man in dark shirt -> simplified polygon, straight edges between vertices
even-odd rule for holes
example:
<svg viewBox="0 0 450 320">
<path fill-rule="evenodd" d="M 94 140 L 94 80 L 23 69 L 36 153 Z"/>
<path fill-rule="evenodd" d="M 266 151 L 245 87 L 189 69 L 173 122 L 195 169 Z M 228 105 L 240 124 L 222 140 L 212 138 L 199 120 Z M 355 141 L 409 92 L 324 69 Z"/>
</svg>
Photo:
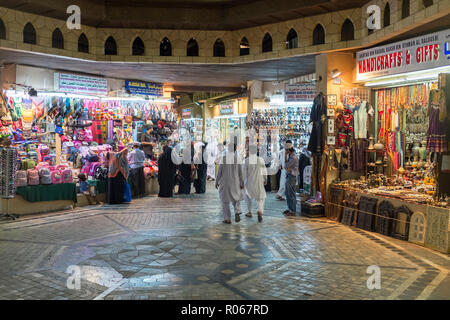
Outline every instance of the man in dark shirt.
<svg viewBox="0 0 450 320">
<path fill-rule="evenodd" d="M 151 127 L 147 126 L 145 132 L 142 134 L 141 141 L 146 158 L 151 159 L 153 158 L 153 149 L 154 139 L 150 134 Z"/>
</svg>

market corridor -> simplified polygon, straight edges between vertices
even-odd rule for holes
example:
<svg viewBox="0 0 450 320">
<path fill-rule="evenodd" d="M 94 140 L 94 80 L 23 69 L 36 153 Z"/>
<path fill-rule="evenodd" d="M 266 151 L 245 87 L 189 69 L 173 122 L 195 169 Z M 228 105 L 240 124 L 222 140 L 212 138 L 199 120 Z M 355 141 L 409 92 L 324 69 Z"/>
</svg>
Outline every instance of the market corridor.
<svg viewBox="0 0 450 320">
<path fill-rule="evenodd" d="M 172 199 L 149 197 L 135 201 L 130 205 L 98 206 L 28 218 L 22 218 L 14 222 L 2 221 L 0 225 L 0 299 L 412 299 L 450 299 L 449 274 L 450 260 L 448 256 L 412 244 L 338 224 L 325 219 L 285 218 L 281 213 L 286 203 L 275 200 L 275 193 L 268 193 L 264 221 L 260 223 L 243 215 L 241 223 L 223 224 L 220 214 L 220 204 L 216 190 L 209 182 L 207 194 L 201 195 L 178 196 Z M 381 289 L 368 290 L 366 269 L 372 265 L 379 266 L 381 271 Z M 77 266 L 81 272 L 80 289 L 68 289 L 76 282 L 68 281 L 69 274 L 65 272 L 69 266 Z"/>
</svg>

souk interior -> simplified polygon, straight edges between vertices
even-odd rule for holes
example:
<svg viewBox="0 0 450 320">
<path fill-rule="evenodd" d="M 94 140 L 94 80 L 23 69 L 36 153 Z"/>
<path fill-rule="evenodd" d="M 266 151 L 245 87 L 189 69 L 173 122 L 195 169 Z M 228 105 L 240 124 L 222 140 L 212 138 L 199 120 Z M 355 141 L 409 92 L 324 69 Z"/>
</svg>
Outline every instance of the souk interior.
<svg viewBox="0 0 450 320">
<path fill-rule="evenodd" d="M 153 89 L 142 95 L 123 92 L 115 95 L 57 91 L 39 91 L 15 85 L 4 91 L 0 100 L 1 132 L 1 189 L 3 211 L 18 215 L 59 210 L 88 204 L 80 192 L 79 173 L 85 173 L 90 188 L 104 201 L 108 175 L 106 154 L 111 151 L 117 152 L 127 148 L 131 150 L 135 142 L 140 142 L 147 157 L 144 161 L 145 195 L 159 192 L 157 160 L 165 145 L 183 144 L 187 140 L 219 145 L 235 134 L 245 143 L 248 130 L 255 130 L 261 148 L 265 148 L 266 167 L 271 169 L 266 188 L 267 192 L 278 192 L 282 172 L 279 167 L 282 160 L 277 151 L 283 149 L 286 141 L 291 140 L 299 158 L 298 195 L 298 215 L 311 218 L 326 217 L 350 226 L 413 242 L 448 253 L 449 189 L 449 118 L 450 78 L 448 73 L 436 72 L 428 80 L 397 83 L 388 81 L 383 85 L 369 86 L 367 81 L 356 81 L 354 74 L 356 66 L 353 54 L 330 54 L 320 58 L 327 59 L 327 71 L 316 70 L 320 77 L 300 79 L 297 83 L 261 83 L 260 94 L 246 92 L 215 95 L 181 104 L 176 94 L 163 92 L 163 84 L 140 83 L 145 87 Z M 244 157 L 247 145 L 243 142 L 237 149 Z M 337 82 L 335 69 L 341 68 Z M 153 96 L 156 87 L 159 91 Z"/>
</svg>

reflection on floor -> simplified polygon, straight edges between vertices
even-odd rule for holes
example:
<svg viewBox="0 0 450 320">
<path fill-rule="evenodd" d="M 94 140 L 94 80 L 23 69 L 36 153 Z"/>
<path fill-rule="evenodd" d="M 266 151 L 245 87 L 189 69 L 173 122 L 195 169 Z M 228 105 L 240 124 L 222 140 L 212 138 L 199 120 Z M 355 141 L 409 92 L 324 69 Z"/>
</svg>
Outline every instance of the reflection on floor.
<svg viewBox="0 0 450 320">
<path fill-rule="evenodd" d="M 14 222 L 4 221 L 0 222 L 0 299 L 431 299 L 450 299 L 449 279 L 450 257 L 445 255 L 405 242 L 341 225 L 325 219 L 309 219 L 301 217 L 285 218 L 281 212 L 287 208 L 285 202 L 276 200 L 274 193 L 268 193 L 264 222 L 258 223 L 255 216 L 251 219 L 243 216 L 241 223 L 223 224 L 217 192 L 209 182 L 207 193 L 202 195 L 177 196 L 171 199 L 152 197 L 136 200 L 130 205 L 109 206 L 105 205 L 19 219 Z M 380 289 L 367 289 L 372 282 L 368 267 L 373 265 L 380 268 Z"/>
</svg>

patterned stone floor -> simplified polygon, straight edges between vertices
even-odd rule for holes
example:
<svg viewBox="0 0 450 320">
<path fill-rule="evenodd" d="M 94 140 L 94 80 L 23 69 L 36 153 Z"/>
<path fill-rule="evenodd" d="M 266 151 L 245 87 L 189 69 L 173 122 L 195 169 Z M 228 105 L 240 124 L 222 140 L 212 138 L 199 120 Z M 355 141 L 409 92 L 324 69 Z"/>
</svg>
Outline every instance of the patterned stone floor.
<svg viewBox="0 0 450 320">
<path fill-rule="evenodd" d="M 281 213 L 285 208 L 285 203 L 275 200 L 275 193 L 268 193 L 264 222 L 243 217 L 241 223 L 223 224 L 217 192 L 210 183 L 205 195 L 177 196 L 169 200 L 150 197 L 136 200 L 130 205 L 108 206 L 95 206 L 50 214 L 22 217 L 17 221 L 0 221 L 0 299 L 283 299 L 450 299 L 450 257 L 407 242 L 349 227 L 324 219 L 309 219 L 301 217 L 285 218 Z M 381 289 L 368 289 L 368 266 L 379 266 Z M 79 278 L 79 285 L 73 288 L 74 280 Z"/>
</svg>

